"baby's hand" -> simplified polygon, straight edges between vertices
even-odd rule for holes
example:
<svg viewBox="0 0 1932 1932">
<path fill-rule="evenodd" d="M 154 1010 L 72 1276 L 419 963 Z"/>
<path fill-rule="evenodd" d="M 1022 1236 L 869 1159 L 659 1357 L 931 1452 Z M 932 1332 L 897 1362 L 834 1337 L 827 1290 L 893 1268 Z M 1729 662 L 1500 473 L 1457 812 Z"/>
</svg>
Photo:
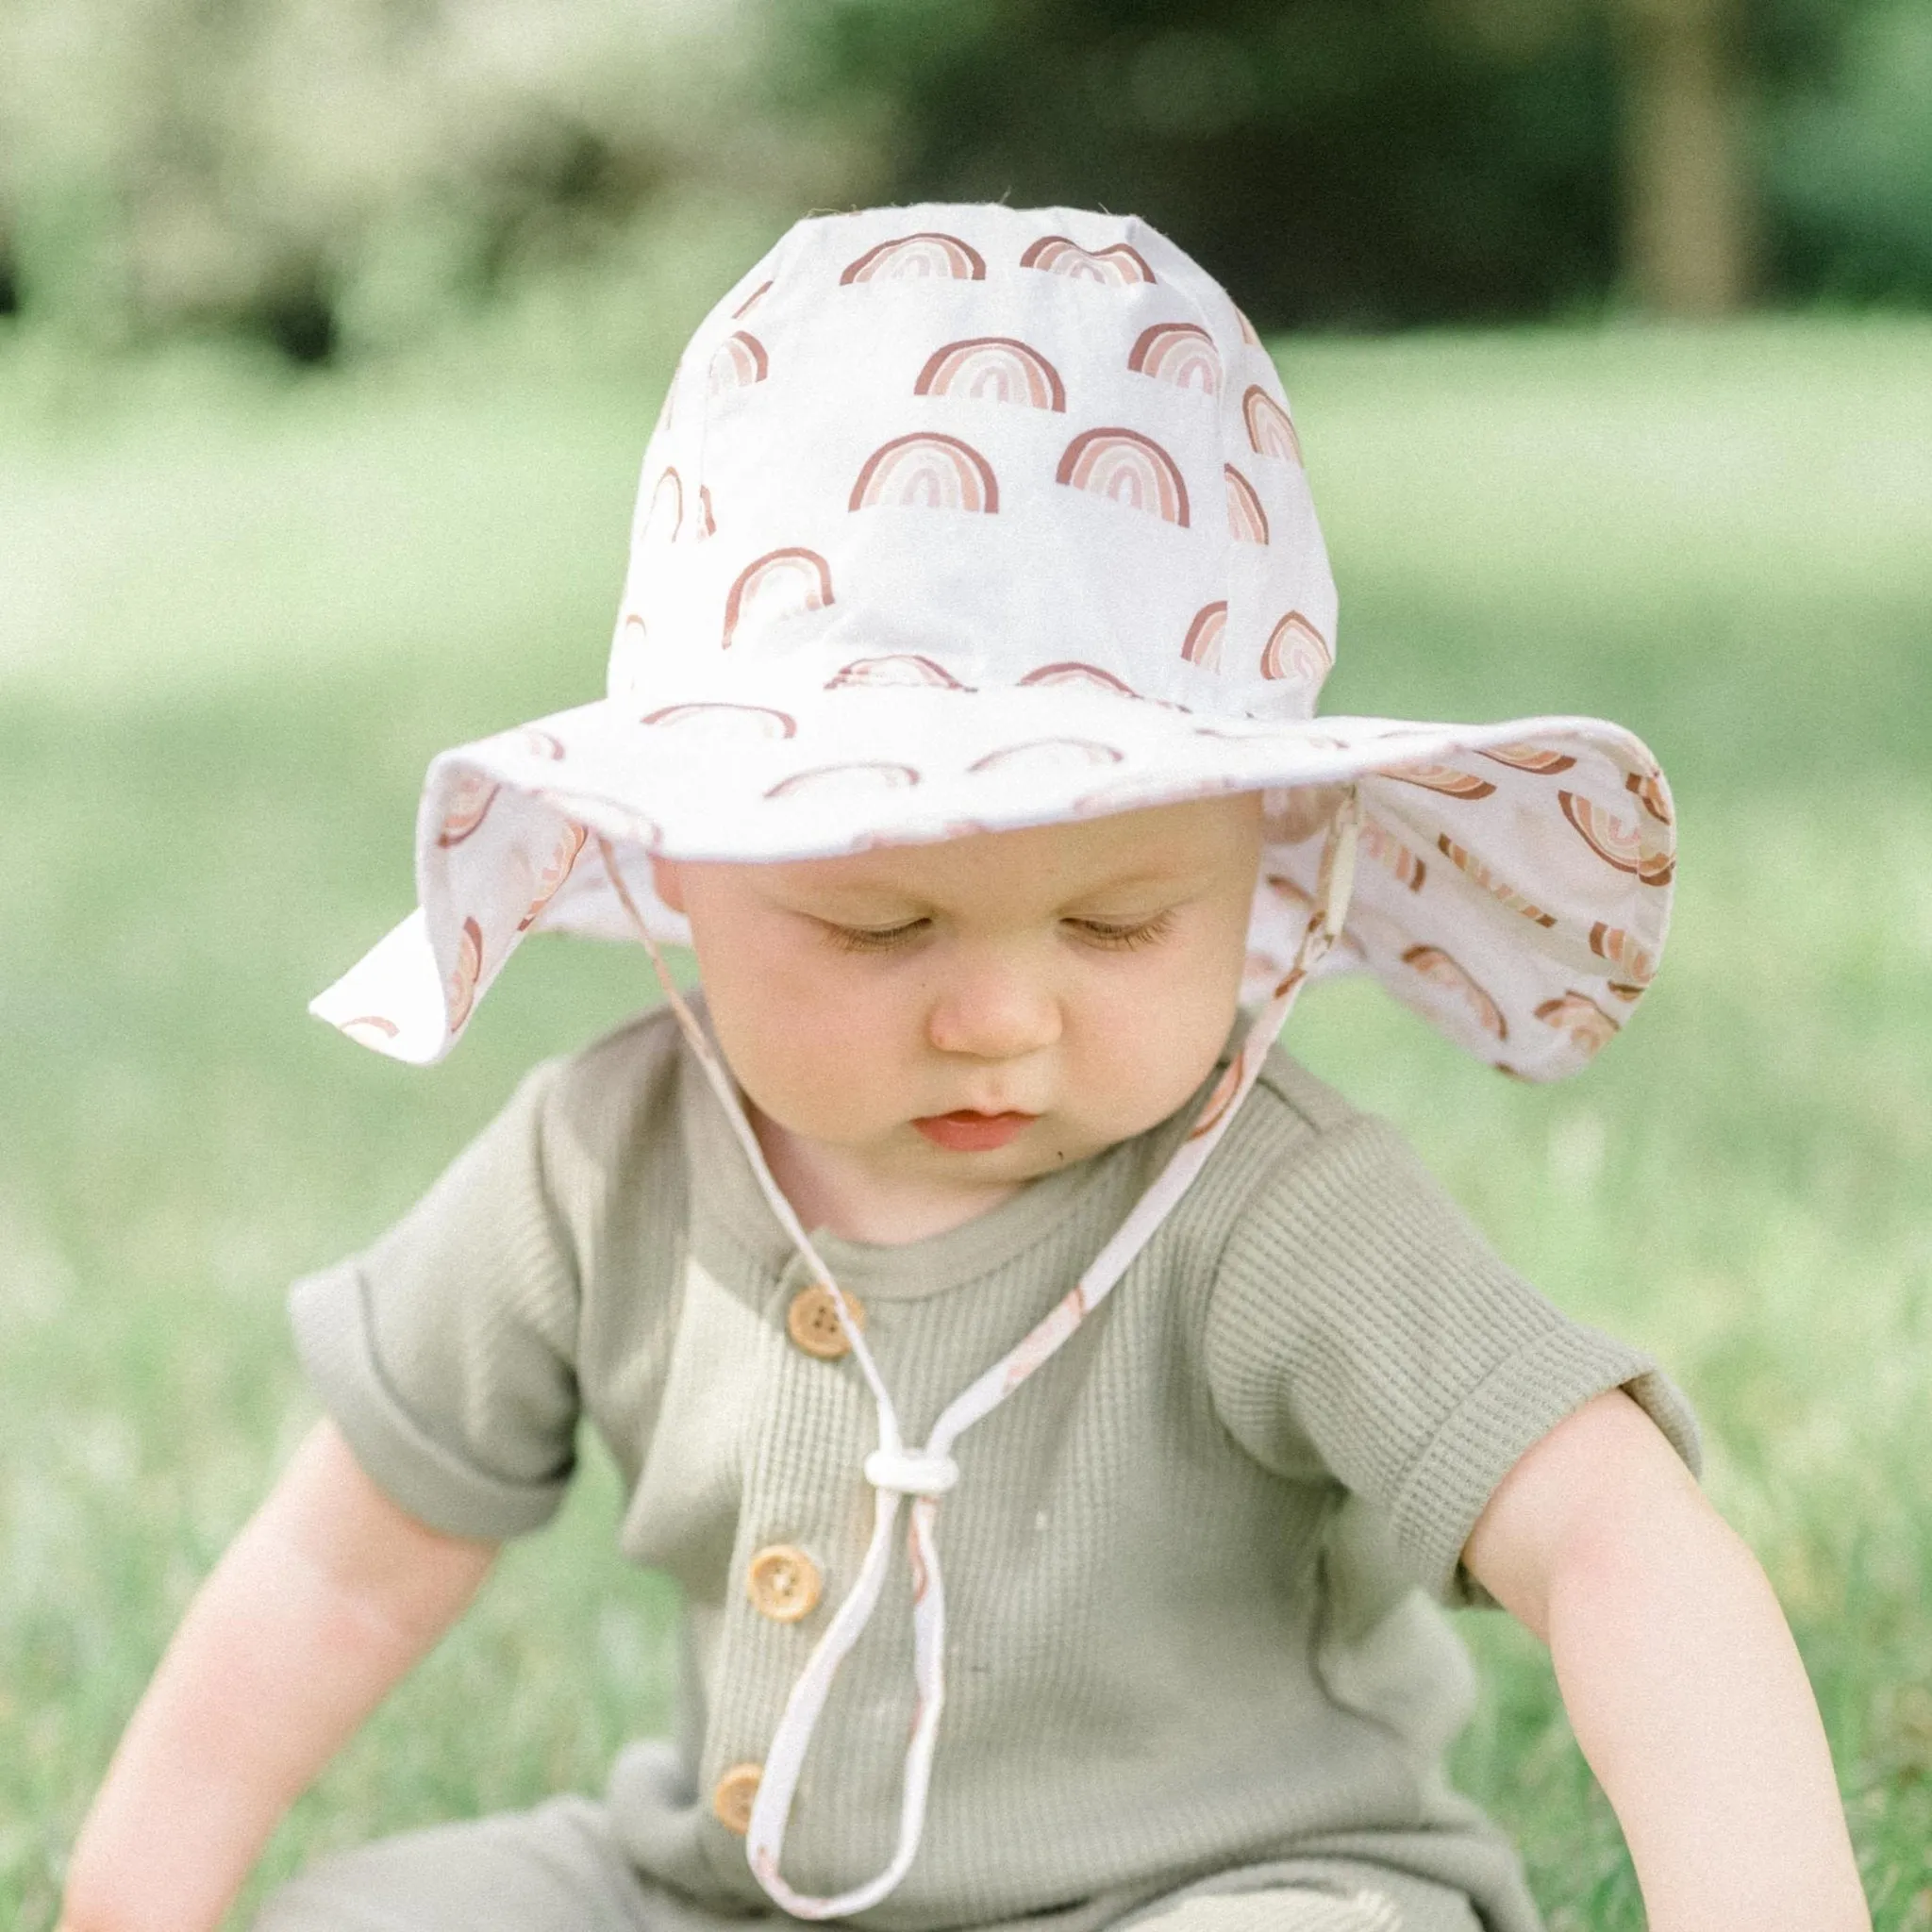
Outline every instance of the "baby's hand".
<svg viewBox="0 0 1932 1932">
<path fill-rule="evenodd" d="M 1551 1648 L 1560 1689 L 1580 1745 L 1616 1810 L 1634 1858 L 1652 1932 L 1869 1932 L 1870 1924 L 1824 1731 L 1805 1671 L 1774 1595 L 1751 1552 L 1711 1507 L 1655 1425 L 1621 1390 L 1595 1398 L 1528 1451 L 1494 1492 L 1463 1553 L 1467 1569 Z"/>
</svg>

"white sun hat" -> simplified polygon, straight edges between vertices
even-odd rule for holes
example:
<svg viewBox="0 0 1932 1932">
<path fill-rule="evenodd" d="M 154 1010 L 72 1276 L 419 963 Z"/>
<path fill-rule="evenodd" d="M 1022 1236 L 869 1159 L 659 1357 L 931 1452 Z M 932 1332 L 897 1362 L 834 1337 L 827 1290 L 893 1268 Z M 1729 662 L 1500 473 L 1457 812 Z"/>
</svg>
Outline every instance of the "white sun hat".
<svg viewBox="0 0 1932 1932">
<path fill-rule="evenodd" d="M 826 1624 L 775 1724 L 750 1812 L 745 1852 L 763 1890 L 798 1919 L 849 1918 L 890 1894 L 918 1854 L 944 1694 L 945 1602 L 935 1527 L 960 1436 L 1027 1382 L 1104 1301 L 1227 1131 L 1300 988 L 1318 969 L 1364 968 L 1460 1045 L 1512 1073 L 1548 1080 L 1577 1070 L 1615 1033 L 1650 981 L 1667 927 L 1674 848 L 1666 786 L 1644 746 L 1614 724 L 1568 716 L 1474 725 L 1312 715 L 1334 653 L 1335 596 L 1286 399 L 1262 344 L 1215 281 L 1141 222 L 1058 209 L 929 206 L 816 219 L 795 226 L 706 321 L 681 362 L 647 452 L 607 698 L 444 754 L 430 766 L 417 828 L 421 908 L 311 1008 L 352 1036 L 404 1060 L 441 1058 L 526 930 L 639 937 L 773 1212 L 830 1301 L 878 1413 L 873 1536 L 852 1591 Z M 1248 939 L 1256 1018 L 1158 1177 L 1054 1309 L 941 1412 L 924 1445 L 908 1445 L 856 1315 L 771 1174 L 732 1078 L 657 950 L 689 934 L 652 891 L 649 857 L 779 861 L 1090 816 L 1247 789 L 1267 793 L 1267 849 Z M 877 1605 L 907 1502 L 916 1679 L 896 1848 L 884 1870 L 829 1898 L 797 1893 L 781 1874 L 784 1835 L 820 1711 Z"/>
<path fill-rule="evenodd" d="M 1307 923 L 1320 833 L 1341 785 L 1360 786 L 1362 865 L 1346 930 L 1327 966 L 1364 969 L 1472 1054 L 1534 1080 L 1572 1074 L 1617 1032 L 1650 980 L 1666 933 L 1674 846 L 1667 788 L 1644 745 L 1617 725 L 1574 716 L 1466 724 L 1313 715 L 1334 653 L 1336 597 L 1289 407 L 1269 355 L 1223 289 L 1178 248 L 1139 220 L 1061 209 L 934 205 L 817 218 L 797 224 L 707 318 L 679 364 L 644 462 L 606 697 L 445 753 L 429 767 L 417 830 L 420 908 L 311 1008 L 377 1051 L 421 1064 L 441 1058 L 526 931 L 631 935 L 602 866 L 580 863 L 590 832 L 608 837 L 653 935 L 682 941 L 684 923 L 653 895 L 646 858 L 787 860 L 1080 817 L 1235 789 L 1274 793 L 1251 935 L 1253 995 L 1286 972 Z"/>
</svg>

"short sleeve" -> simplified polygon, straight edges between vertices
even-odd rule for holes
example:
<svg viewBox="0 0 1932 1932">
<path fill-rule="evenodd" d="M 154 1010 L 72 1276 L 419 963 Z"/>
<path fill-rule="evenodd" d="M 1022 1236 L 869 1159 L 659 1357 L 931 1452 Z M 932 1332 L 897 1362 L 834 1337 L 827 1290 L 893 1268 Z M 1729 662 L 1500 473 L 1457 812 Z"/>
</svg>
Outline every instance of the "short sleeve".
<svg viewBox="0 0 1932 1932">
<path fill-rule="evenodd" d="M 1315 1477 L 1324 1471 L 1383 1515 L 1405 1568 L 1433 1594 L 1449 1601 L 1475 1600 L 1459 1555 L 1489 1497 L 1520 1457 L 1561 1420 L 1595 1395 L 1622 1386 L 1644 1407 L 1694 1473 L 1700 1464 L 1696 1427 L 1687 1404 L 1644 1353 L 1568 1319 L 1501 1262 L 1392 1128 L 1373 1117 L 1357 1116 L 1296 1141 L 1251 1196 L 1224 1252 L 1209 1311 L 1206 1356 L 1212 1394 L 1224 1424 L 1256 1459 L 1285 1476 Z"/>
<path fill-rule="evenodd" d="M 526 1079 L 507 1107 L 400 1223 L 365 1253 L 294 1284 L 289 1303 L 298 1351 L 311 1383 L 366 1472 L 404 1510 L 445 1533 L 495 1541 L 534 1529 L 555 1513 L 571 1473 L 579 1404 L 575 1365 L 579 1288 L 569 1236 L 546 1186 L 544 1120 L 557 1068 L 546 1065 Z"/>
</svg>

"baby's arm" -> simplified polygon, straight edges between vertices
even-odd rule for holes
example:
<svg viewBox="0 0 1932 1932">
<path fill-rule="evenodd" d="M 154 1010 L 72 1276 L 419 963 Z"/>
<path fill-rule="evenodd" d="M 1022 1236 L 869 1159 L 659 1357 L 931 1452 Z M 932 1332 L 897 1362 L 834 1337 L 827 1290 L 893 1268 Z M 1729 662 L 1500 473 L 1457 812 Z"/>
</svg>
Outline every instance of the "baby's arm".
<svg viewBox="0 0 1932 1932">
<path fill-rule="evenodd" d="M 1620 1391 L 1581 1408 L 1525 1454 L 1492 1496 L 1464 1551 L 1468 1570 L 1550 1647 L 1561 1691 L 1581 1748 L 1614 1807 L 1630 1848 L 1653 1931 L 1868 1932 L 1869 1923 L 1821 1721 L 1803 1666 L 1773 1591 L 1749 1550 L 1714 1511 L 1648 1417 Z"/>
<path fill-rule="evenodd" d="M 492 1562 L 496 1546 L 436 1533 L 400 1509 L 365 1475 L 333 1424 L 322 1423 L 304 1442 L 279 1484 L 231 1545 L 194 1600 L 125 1735 L 75 1849 L 61 1932 L 212 1932 L 285 1809 L 400 1677 L 434 1645 L 469 1602 Z"/>
</svg>

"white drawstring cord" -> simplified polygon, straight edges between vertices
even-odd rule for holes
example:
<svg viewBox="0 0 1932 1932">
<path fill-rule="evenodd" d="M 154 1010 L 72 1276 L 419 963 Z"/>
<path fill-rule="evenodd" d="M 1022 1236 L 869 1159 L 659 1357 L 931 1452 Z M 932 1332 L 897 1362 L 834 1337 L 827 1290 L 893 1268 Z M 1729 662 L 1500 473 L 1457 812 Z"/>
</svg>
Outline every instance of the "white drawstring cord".
<svg viewBox="0 0 1932 1932">
<path fill-rule="evenodd" d="M 941 1412 L 924 1448 L 906 1448 L 890 1395 L 849 1305 L 771 1174 L 728 1071 L 672 976 L 624 880 L 611 844 L 599 835 L 599 852 L 614 891 L 643 941 L 667 999 L 745 1152 L 762 1194 L 819 1285 L 824 1288 L 878 1411 L 879 1442 L 862 1467 L 874 1491 L 874 1530 L 853 1588 L 838 1607 L 789 1694 L 769 1748 L 750 1816 L 746 1856 L 761 1888 L 794 1917 L 814 1921 L 853 1916 L 890 1895 L 910 1867 L 922 1838 L 933 1755 L 943 1702 L 944 1594 L 934 1528 L 941 1497 L 959 1480 L 952 1444 L 1055 1354 L 1118 1281 L 1184 1192 L 1231 1123 L 1308 974 L 1340 936 L 1351 894 L 1361 805 L 1351 786 L 1330 826 L 1322 856 L 1313 912 L 1293 963 L 1243 1039 L 1239 1054 L 1205 1102 L 1197 1124 L 1068 1294 L 1016 1346 L 977 1378 Z M 785 1831 L 807 1753 L 838 1670 L 868 1624 L 885 1583 L 901 1497 L 911 1497 L 907 1550 L 913 1586 L 915 1716 L 905 1766 L 897 1843 L 889 1864 L 871 1880 L 829 1898 L 795 1892 L 779 1872 Z"/>
</svg>

